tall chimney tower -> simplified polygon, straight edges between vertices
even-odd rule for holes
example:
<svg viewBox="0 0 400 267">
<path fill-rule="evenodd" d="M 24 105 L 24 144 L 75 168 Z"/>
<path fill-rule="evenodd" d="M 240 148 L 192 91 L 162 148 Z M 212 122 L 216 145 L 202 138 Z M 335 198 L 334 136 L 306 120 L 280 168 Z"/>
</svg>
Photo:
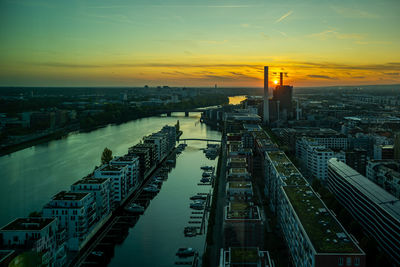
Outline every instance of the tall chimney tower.
<svg viewBox="0 0 400 267">
<path fill-rule="evenodd" d="M 283 86 L 283 74 L 284 73 L 280 72 L 280 86 Z"/>
<path fill-rule="evenodd" d="M 264 84 L 263 107 L 263 121 L 265 125 L 269 123 L 269 99 L 268 80 L 268 66 L 264 66 Z"/>
</svg>

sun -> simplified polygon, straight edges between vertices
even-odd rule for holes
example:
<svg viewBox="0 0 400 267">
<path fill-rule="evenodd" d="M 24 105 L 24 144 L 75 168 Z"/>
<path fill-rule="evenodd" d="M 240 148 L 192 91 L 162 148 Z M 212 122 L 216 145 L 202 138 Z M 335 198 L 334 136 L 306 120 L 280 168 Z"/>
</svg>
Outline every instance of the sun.
<svg viewBox="0 0 400 267">
<path fill-rule="evenodd" d="M 272 81 L 275 83 L 273 84 L 278 84 L 278 81 L 276 80 Z"/>
</svg>

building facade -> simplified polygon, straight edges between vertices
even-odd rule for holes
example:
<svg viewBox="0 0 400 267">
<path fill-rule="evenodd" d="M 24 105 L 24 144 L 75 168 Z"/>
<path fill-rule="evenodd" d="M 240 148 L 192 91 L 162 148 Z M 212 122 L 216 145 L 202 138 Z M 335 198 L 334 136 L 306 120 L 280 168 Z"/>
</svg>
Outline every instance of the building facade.
<svg viewBox="0 0 400 267">
<path fill-rule="evenodd" d="M 400 204 L 399 199 L 395 197 L 380 187 L 345 164 L 335 159 L 330 159 L 328 165 L 328 187 L 338 200 L 376 241 L 383 250 L 398 264 L 400 264 Z"/>
<path fill-rule="evenodd" d="M 96 205 L 93 194 L 91 193 L 70 192 L 62 191 L 54 196 L 50 202 L 43 207 L 43 217 L 48 218 L 57 218 L 59 222 L 59 227 L 66 229 L 67 237 L 67 248 L 72 251 L 78 251 L 86 244 L 88 236 L 94 225 L 96 217 Z"/>
</svg>

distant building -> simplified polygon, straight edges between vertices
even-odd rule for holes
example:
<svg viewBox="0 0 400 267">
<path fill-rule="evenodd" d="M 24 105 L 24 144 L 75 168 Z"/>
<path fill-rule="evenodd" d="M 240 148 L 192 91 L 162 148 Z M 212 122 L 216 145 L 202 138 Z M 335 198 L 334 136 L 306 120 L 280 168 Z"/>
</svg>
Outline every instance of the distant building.
<svg viewBox="0 0 400 267">
<path fill-rule="evenodd" d="M 358 172 L 364 175 L 366 174 L 367 155 L 367 151 L 364 149 L 353 149 L 355 150 L 350 150 L 345 152 L 345 161 L 341 160 Z"/>
<path fill-rule="evenodd" d="M 52 128 L 54 127 L 56 122 L 55 113 L 53 112 L 32 112 L 30 118 L 30 127 L 36 129 L 42 129 Z"/>
<path fill-rule="evenodd" d="M 383 188 L 384 189 L 398 198 L 400 198 L 400 160 L 369 160 L 366 168 L 367 170 L 367 175 L 366 177 Z"/>
<path fill-rule="evenodd" d="M 336 152 L 329 148 L 324 145 L 319 145 L 317 141 L 311 138 L 307 138 L 303 137 L 303 138 L 299 140 L 299 144 L 298 148 L 301 149 L 297 154 L 300 161 L 307 173 L 320 180 L 324 183 L 326 179 L 327 173 L 327 163 L 329 159 L 335 157 L 342 161 L 346 160 L 344 152 L 340 151 Z"/>
<path fill-rule="evenodd" d="M 328 187 L 338 200 L 376 241 L 383 250 L 398 264 L 400 264 L 400 203 L 399 199 L 389 193 L 379 186 L 360 174 L 344 163 L 335 159 L 330 159 L 328 166 Z"/>
<path fill-rule="evenodd" d="M 374 145 L 374 159 L 378 160 L 385 159 L 394 159 L 394 146 L 392 145 Z"/>
</svg>

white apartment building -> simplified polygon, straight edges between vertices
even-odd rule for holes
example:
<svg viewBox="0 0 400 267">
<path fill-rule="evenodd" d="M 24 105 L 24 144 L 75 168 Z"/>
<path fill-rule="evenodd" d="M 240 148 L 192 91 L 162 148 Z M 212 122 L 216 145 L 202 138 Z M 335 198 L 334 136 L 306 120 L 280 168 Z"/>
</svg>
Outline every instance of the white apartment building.
<svg viewBox="0 0 400 267">
<path fill-rule="evenodd" d="M 88 235 L 91 231 L 96 217 L 96 204 L 92 193 L 71 192 L 61 191 L 53 197 L 51 201 L 44 206 L 43 211 L 43 217 L 54 217 L 58 219 L 59 223 L 59 227 L 66 229 L 67 235 L 67 246 L 70 251 L 78 251 L 86 244 Z"/>
<path fill-rule="evenodd" d="M 110 165 L 113 166 L 118 166 L 122 167 L 126 166 L 127 170 L 125 175 L 126 177 L 126 182 L 127 188 L 126 190 L 128 193 L 134 190 L 136 190 L 139 185 L 140 167 L 139 158 L 133 155 L 127 155 L 120 157 L 116 157 L 112 160 L 110 161 Z"/>
<path fill-rule="evenodd" d="M 113 197 L 111 187 L 111 180 L 108 178 L 101 178 L 85 177 L 71 185 L 71 192 L 91 193 L 94 195 L 94 199 L 96 203 L 96 222 L 101 220 L 108 215 L 111 211 L 112 201 Z"/>
<path fill-rule="evenodd" d="M 296 140 L 296 156 L 301 158 L 301 154 L 304 146 L 307 146 L 308 144 L 321 145 L 331 149 L 338 150 L 347 150 L 348 146 L 348 138 L 344 136 L 340 135 L 336 136 L 316 137 L 303 137 Z"/>
<path fill-rule="evenodd" d="M 103 165 L 95 170 L 93 176 L 95 178 L 109 178 L 111 181 L 111 188 L 113 197 L 112 202 L 113 203 L 112 208 L 114 208 L 125 198 L 129 191 L 129 187 L 128 180 L 130 179 L 127 174 L 128 172 L 128 165 L 111 165 L 111 163 Z"/>
<path fill-rule="evenodd" d="M 319 145 L 317 141 L 307 138 L 302 138 L 301 142 L 299 142 L 298 151 L 297 155 L 302 165 L 307 172 L 309 174 L 324 182 L 327 176 L 327 165 L 328 160 L 332 158 L 336 158 L 341 161 L 345 162 L 345 154 L 343 151 L 337 152 L 334 151 L 324 145 Z"/>
<path fill-rule="evenodd" d="M 176 127 L 174 126 L 169 126 L 167 125 L 163 127 L 160 132 L 167 134 L 167 149 L 168 153 L 175 147 L 176 143 L 177 134 L 176 131 Z"/>
<path fill-rule="evenodd" d="M 0 233 L 1 247 L 4 248 L 18 250 L 31 250 L 38 253 L 44 253 L 42 256 L 42 264 L 50 266 L 64 266 L 66 262 L 65 243 L 65 231 L 59 231 L 57 218 L 28 217 L 30 218 L 17 218 L 0 229 Z"/>
<path fill-rule="evenodd" d="M 158 162 L 162 161 L 167 154 L 167 135 L 166 133 L 158 132 L 157 133 L 153 133 L 153 134 L 143 138 L 144 143 L 151 143 L 155 144 L 156 148 L 156 161 Z"/>
</svg>

